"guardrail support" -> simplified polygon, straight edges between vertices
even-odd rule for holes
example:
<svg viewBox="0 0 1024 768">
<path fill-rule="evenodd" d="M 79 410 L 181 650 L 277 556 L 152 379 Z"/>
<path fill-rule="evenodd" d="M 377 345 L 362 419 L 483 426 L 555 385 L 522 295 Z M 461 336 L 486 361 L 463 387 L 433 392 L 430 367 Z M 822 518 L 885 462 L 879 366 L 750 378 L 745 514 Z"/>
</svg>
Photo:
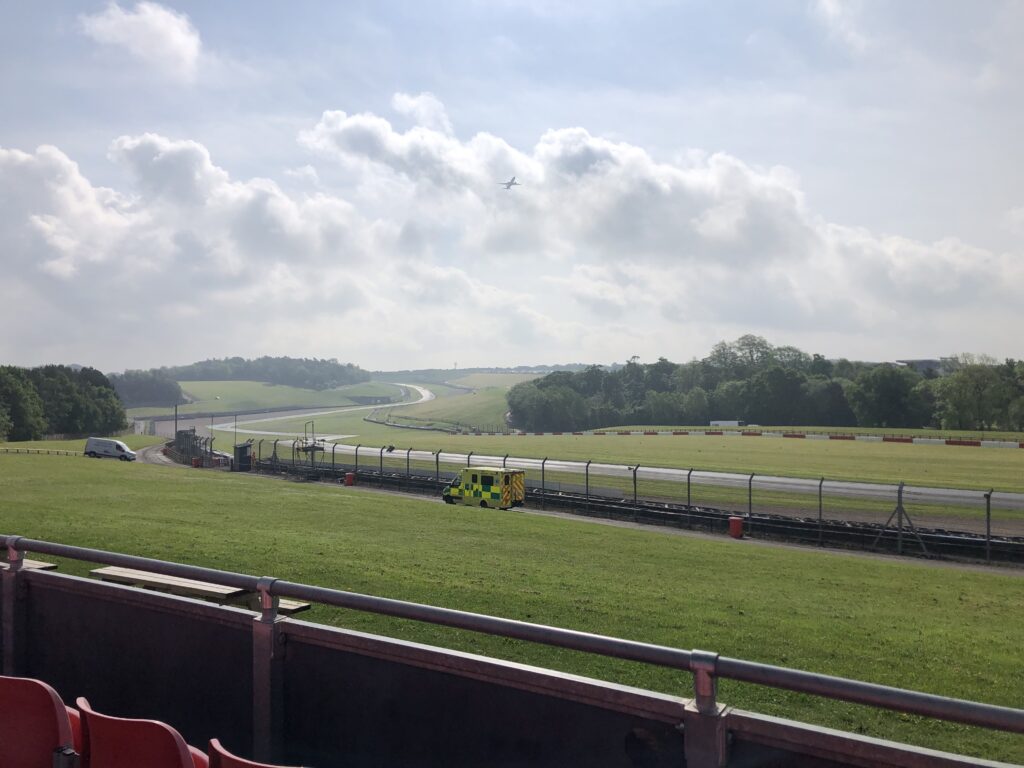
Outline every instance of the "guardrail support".
<svg viewBox="0 0 1024 768">
<path fill-rule="evenodd" d="M 727 709 L 717 703 L 717 683 L 716 670 L 719 654 L 693 649 L 690 659 L 690 668 L 693 673 L 695 698 L 685 706 L 684 737 L 684 750 L 688 768 L 719 768 L 726 766 L 728 757 L 728 734 L 724 715 Z"/>
<path fill-rule="evenodd" d="M 824 477 L 821 477 L 819 482 L 818 491 L 818 534 L 819 532 L 818 542 L 819 546 L 823 546 L 823 489 Z"/>
<path fill-rule="evenodd" d="M 986 541 L 985 545 L 986 557 L 986 563 L 990 563 L 991 559 L 991 499 L 994 489 L 991 489 L 986 493 L 984 495 L 986 503 Z"/>
<path fill-rule="evenodd" d="M 276 578 L 266 576 L 259 579 L 257 590 L 261 615 L 254 620 L 253 627 L 252 663 L 253 677 L 252 683 L 253 751 L 256 760 L 269 761 L 274 759 L 279 751 L 277 742 L 283 726 L 283 676 L 282 649 L 284 637 L 279 630 L 279 624 L 287 619 L 278 616 L 278 598 L 270 593 Z"/>
<path fill-rule="evenodd" d="M 589 514 L 590 506 L 590 500 L 589 477 L 589 467 L 593 460 L 587 460 L 585 468 L 585 487 L 586 509 Z"/>
<path fill-rule="evenodd" d="M 638 504 L 637 481 L 637 472 L 640 465 L 632 466 L 633 484 L 633 496 L 634 518 L 634 522 L 637 522 L 638 518 Z"/>
<path fill-rule="evenodd" d="M 3 622 L 2 637 L 3 658 L 2 671 L 5 676 L 17 676 L 21 670 L 20 660 L 22 655 L 21 633 L 24 626 L 25 601 L 21 599 L 23 590 L 21 578 L 23 554 L 17 547 L 21 537 L 14 537 L 7 540 L 8 568 L 0 573 L 3 595 L 2 618 Z"/>
<path fill-rule="evenodd" d="M 548 457 L 544 457 L 541 464 L 542 473 L 541 496 L 541 508 L 545 510 L 546 492 L 546 486 L 545 467 Z"/>
</svg>

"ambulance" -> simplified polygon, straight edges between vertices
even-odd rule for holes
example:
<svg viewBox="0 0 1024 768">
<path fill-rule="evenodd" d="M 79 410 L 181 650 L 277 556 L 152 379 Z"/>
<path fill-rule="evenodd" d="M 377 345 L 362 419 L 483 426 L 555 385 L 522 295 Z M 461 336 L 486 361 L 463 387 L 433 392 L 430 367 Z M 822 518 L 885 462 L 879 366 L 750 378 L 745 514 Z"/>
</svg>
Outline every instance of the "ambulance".
<svg viewBox="0 0 1024 768">
<path fill-rule="evenodd" d="M 525 495 L 525 471 L 493 467 L 467 467 L 442 490 L 442 497 L 447 504 L 459 503 L 487 508 L 506 509 L 523 505 Z"/>
</svg>

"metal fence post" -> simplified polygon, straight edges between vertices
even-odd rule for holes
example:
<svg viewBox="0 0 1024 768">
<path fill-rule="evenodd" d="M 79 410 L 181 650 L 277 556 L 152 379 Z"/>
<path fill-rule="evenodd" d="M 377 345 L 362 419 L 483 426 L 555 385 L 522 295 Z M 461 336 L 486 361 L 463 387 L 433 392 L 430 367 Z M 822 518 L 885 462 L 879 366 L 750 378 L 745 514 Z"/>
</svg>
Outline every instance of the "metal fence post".
<svg viewBox="0 0 1024 768">
<path fill-rule="evenodd" d="M 545 507 L 546 493 L 546 489 L 545 466 L 548 459 L 546 456 L 542 461 L 541 467 L 542 471 L 541 498 L 541 508 L 544 509 Z"/>
<path fill-rule="evenodd" d="M 897 547 L 898 554 L 902 555 L 903 529 L 903 494 L 904 482 L 901 480 L 898 487 L 897 516 L 898 516 Z"/>
<path fill-rule="evenodd" d="M 274 760 L 277 756 L 283 721 L 283 661 L 280 647 L 284 639 L 278 625 L 287 619 L 278 616 L 278 598 L 270 594 L 275 578 L 263 576 L 258 583 L 257 591 L 260 602 L 261 615 L 254 619 L 252 645 L 252 693 L 253 752 L 256 759 L 263 761 Z"/>
<path fill-rule="evenodd" d="M 991 499 L 994 489 L 991 489 L 986 493 L 984 495 L 986 503 L 986 563 L 990 563 L 991 535 Z"/>
<path fill-rule="evenodd" d="M 639 464 L 632 468 L 633 480 L 633 492 L 634 522 L 637 522 L 639 509 L 638 508 L 637 478 L 637 472 L 640 466 Z"/>
<path fill-rule="evenodd" d="M 383 446 L 380 448 L 379 459 L 379 486 L 383 488 L 383 454 L 387 446 Z"/>
<path fill-rule="evenodd" d="M 687 508 L 691 507 L 691 475 L 694 470 L 691 466 L 687 474 Z"/>
<path fill-rule="evenodd" d="M 818 491 L 818 542 L 819 546 L 823 546 L 823 489 L 824 477 L 822 476 L 819 482 Z"/>
<path fill-rule="evenodd" d="M 586 510 L 589 514 L 590 506 L 589 474 L 589 467 L 593 460 L 588 460 L 585 467 L 585 488 Z"/>
<path fill-rule="evenodd" d="M 748 479 L 748 518 L 752 516 L 752 484 L 755 473 L 751 473 Z"/>
<path fill-rule="evenodd" d="M 441 449 L 437 449 L 439 450 L 435 454 L 435 484 L 439 483 L 439 458 L 441 453 Z"/>
<path fill-rule="evenodd" d="M 335 454 L 337 446 L 337 443 L 332 443 L 332 462 L 331 464 L 332 474 L 335 470 Z"/>
<path fill-rule="evenodd" d="M 359 450 L 362 444 L 358 444 L 355 448 L 355 459 L 354 470 L 357 476 L 358 475 L 359 463 Z"/>
<path fill-rule="evenodd" d="M 474 452 L 475 451 L 470 451 L 467 455 L 467 462 L 466 466 L 468 467 L 470 466 L 471 458 Z"/>
<path fill-rule="evenodd" d="M 505 454 L 502 464 L 503 469 L 507 468 L 507 459 L 509 455 L 510 454 Z"/>
<path fill-rule="evenodd" d="M 20 659 L 23 653 L 21 634 L 24 626 L 24 602 L 21 598 L 21 579 L 23 555 L 18 548 L 20 537 L 14 536 L 7 539 L 8 568 L 0 573 L 3 595 L 2 612 L 3 674 L 7 676 L 18 676 L 21 671 Z"/>
<path fill-rule="evenodd" d="M 692 650 L 689 664 L 694 678 L 694 700 L 685 706 L 684 745 L 686 764 L 692 768 L 718 768 L 727 764 L 728 752 L 728 736 L 725 724 L 725 707 L 717 703 L 717 684 L 716 671 L 718 654 L 706 651 Z"/>
<path fill-rule="evenodd" d="M 406 473 L 406 489 L 408 489 L 411 474 L 410 465 L 410 458 L 412 449 L 411 447 L 407 450 Z"/>
</svg>

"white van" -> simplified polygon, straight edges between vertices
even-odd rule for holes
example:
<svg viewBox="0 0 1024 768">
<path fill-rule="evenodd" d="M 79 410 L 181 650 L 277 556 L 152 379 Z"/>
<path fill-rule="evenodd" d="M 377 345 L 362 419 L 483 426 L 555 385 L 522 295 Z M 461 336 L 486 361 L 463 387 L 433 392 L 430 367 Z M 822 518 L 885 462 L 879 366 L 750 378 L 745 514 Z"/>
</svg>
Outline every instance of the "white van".
<svg viewBox="0 0 1024 768">
<path fill-rule="evenodd" d="M 136 461 L 136 453 L 132 451 L 122 442 L 117 440 L 104 438 L 90 437 L 86 440 L 85 451 L 85 455 L 94 458 L 101 458 L 106 457 L 117 458 L 123 461 Z"/>
</svg>

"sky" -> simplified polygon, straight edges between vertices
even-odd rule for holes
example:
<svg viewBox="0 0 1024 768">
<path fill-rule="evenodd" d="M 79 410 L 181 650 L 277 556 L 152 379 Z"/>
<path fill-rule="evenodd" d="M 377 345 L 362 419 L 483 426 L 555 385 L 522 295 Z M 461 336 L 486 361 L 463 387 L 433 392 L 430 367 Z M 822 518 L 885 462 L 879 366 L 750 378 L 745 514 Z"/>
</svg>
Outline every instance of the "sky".
<svg viewBox="0 0 1024 768">
<path fill-rule="evenodd" d="M 277 355 L 339 359 L 370 370 L 642 361 L 703 358 L 715 343 L 750 333 L 825 356 L 878 361 L 972 353 L 1024 358 L 1024 2 L 915 0 L 896 3 L 813 0 L 762 2 L 463 0 L 432 2 L 0 2 L 0 364 L 78 363 L 110 372 L 182 364 L 213 357 Z M 514 174 L 522 186 L 500 186 Z"/>
</svg>

